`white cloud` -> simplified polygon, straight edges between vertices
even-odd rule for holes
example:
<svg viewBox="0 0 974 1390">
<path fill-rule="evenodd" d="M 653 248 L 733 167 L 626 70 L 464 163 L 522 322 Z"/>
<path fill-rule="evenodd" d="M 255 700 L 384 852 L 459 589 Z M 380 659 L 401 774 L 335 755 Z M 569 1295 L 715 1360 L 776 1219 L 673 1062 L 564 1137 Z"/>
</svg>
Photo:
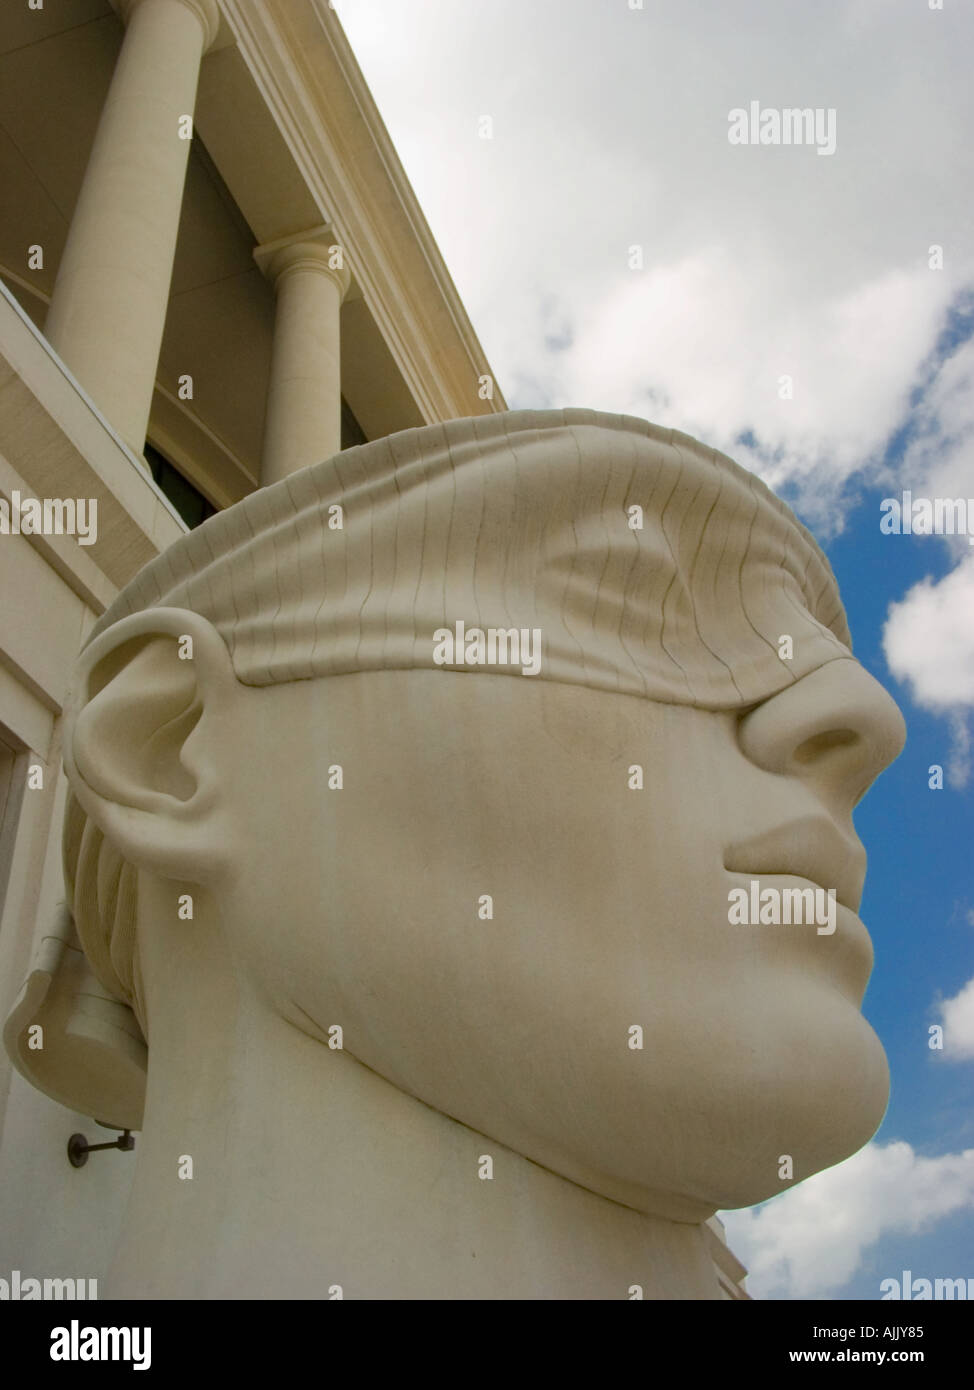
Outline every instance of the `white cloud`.
<svg viewBox="0 0 974 1390">
<path fill-rule="evenodd" d="M 967 53 L 974 44 L 974 10 L 956 5 L 940 12 L 902 0 L 839 0 L 826 8 L 798 0 L 740 0 L 732 6 L 701 0 L 631 10 L 624 0 L 494 0 L 490 6 L 453 0 L 338 0 L 338 12 L 507 399 L 517 406 L 580 405 L 639 414 L 696 434 L 761 472 L 773 486 L 795 485 L 802 508 L 821 532 L 842 529 L 842 498 L 854 484 L 884 475 L 883 449 L 911 411 L 911 391 L 923 384 L 947 310 L 974 279 L 966 180 L 970 132 Z M 813 149 L 730 146 L 727 112 L 754 99 L 764 105 L 836 109 L 837 153 L 821 158 Z M 937 381 L 909 467 L 965 450 L 955 417 L 971 407 L 960 360 Z M 494 119 L 494 139 L 479 140 L 476 120 L 485 113 Z M 794 377 L 794 400 L 778 398 L 778 377 Z M 628 269 L 628 248 L 642 246 L 645 270 Z M 929 269 L 928 249 L 943 246 L 944 270 Z"/>
<path fill-rule="evenodd" d="M 947 718 L 950 742 L 946 761 L 949 782 L 957 788 L 969 783 L 972 767 L 972 736 L 968 713 L 974 703 L 974 554 L 967 534 L 935 540 L 919 538 L 889 540 L 890 546 L 947 544 L 957 561 L 955 568 L 937 583 L 929 576 L 911 588 L 900 602 L 891 604 L 883 634 L 885 657 L 893 675 L 909 684 L 915 702 Z M 898 471 L 897 485 L 911 490 L 915 498 L 974 498 L 974 339 L 956 345 L 936 363 L 910 417 L 910 439 Z M 968 515 L 967 526 L 974 529 L 974 515 Z"/>
<path fill-rule="evenodd" d="M 577 345 L 566 365 L 559 396 L 640 416 L 653 412 L 652 392 L 666 400 L 666 421 L 710 442 L 762 474 L 771 485 L 797 484 L 804 508 L 823 529 L 840 529 L 840 518 L 834 514 L 842 483 L 868 462 L 880 459 L 893 426 L 907 411 L 919 353 L 931 349 L 945 309 L 926 270 L 892 270 L 821 303 L 806 306 L 799 320 L 780 307 L 783 289 L 759 264 L 735 264 L 726 248 L 710 247 L 672 265 L 660 266 L 618 282 L 597 301 L 577 332 Z M 778 385 L 786 375 L 793 394 L 782 400 Z M 756 438 L 756 448 L 736 442 L 746 430 Z M 913 338 L 899 335 L 903 322 L 913 324 Z"/>
<path fill-rule="evenodd" d="M 903 460 L 900 476 L 903 486 L 911 488 L 915 496 L 953 498 L 969 498 L 974 491 L 974 338 L 960 344 L 941 361 L 911 417 L 911 439 Z M 968 537 L 958 537 L 950 542 L 958 558 L 968 551 Z"/>
<path fill-rule="evenodd" d="M 943 1056 L 948 1060 L 966 1061 L 974 1059 L 974 977 L 961 988 L 956 995 L 940 1004 L 940 1009 L 944 1030 L 944 1045 Z"/>
<path fill-rule="evenodd" d="M 896 678 L 910 683 L 915 701 L 934 711 L 942 712 L 958 706 L 974 706 L 974 554 L 969 554 L 955 569 L 936 583 L 929 575 L 910 589 L 902 601 L 891 605 L 883 634 L 883 644 L 888 665 Z"/>
<path fill-rule="evenodd" d="M 948 758 L 948 778 L 955 787 L 967 785 L 971 769 L 971 735 L 966 713 L 974 704 L 974 554 L 968 554 L 957 567 L 936 583 L 929 575 L 910 589 L 902 601 L 890 605 L 883 633 L 883 645 L 887 663 L 894 677 L 910 684 L 913 701 L 933 712 L 948 715 L 951 743 Z"/>
<path fill-rule="evenodd" d="M 883 648 L 890 671 L 898 679 L 909 684 L 913 701 L 933 712 L 947 716 L 950 741 L 946 760 L 948 781 L 958 789 L 968 784 L 971 772 L 971 735 L 967 712 L 974 706 L 974 554 L 968 554 L 957 567 L 936 583 L 929 575 L 911 588 L 900 602 L 891 604 L 883 631 Z"/>
<path fill-rule="evenodd" d="M 843 1287 L 859 1268 L 865 1250 L 889 1234 L 916 1234 L 957 1213 L 974 1211 L 974 1149 L 932 1158 L 918 1155 L 907 1142 L 894 1142 L 884 1145 L 872 1143 L 848 1160 L 811 1178 L 762 1206 L 744 1211 L 721 1213 L 730 1246 L 749 1269 L 747 1288 L 755 1298 L 827 1298 Z"/>
<path fill-rule="evenodd" d="M 973 743 L 970 723 L 964 713 L 954 710 L 948 716 L 948 725 L 950 736 L 950 744 L 947 767 L 947 778 L 950 785 L 958 789 L 965 788 L 970 780 L 972 768 L 971 752 Z"/>
</svg>

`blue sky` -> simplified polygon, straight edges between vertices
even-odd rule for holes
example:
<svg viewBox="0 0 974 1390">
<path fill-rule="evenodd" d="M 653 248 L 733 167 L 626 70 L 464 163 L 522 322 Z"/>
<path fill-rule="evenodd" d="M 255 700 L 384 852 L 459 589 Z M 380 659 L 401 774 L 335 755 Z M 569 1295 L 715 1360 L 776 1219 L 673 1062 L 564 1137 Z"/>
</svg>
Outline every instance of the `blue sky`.
<svg viewBox="0 0 974 1390">
<path fill-rule="evenodd" d="M 510 406 L 587 406 L 639 415 L 697 436 L 754 469 L 794 506 L 827 550 L 840 584 L 860 661 L 894 694 L 908 722 L 908 747 L 856 812 L 870 859 L 862 915 L 874 938 L 877 964 L 863 1008 L 887 1049 L 893 1080 L 889 1111 L 876 1139 L 856 1156 L 753 1211 L 726 1215 L 729 1241 L 751 1270 L 749 1285 L 756 1297 L 877 1298 L 884 1277 L 974 1277 L 974 819 L 971 736 L 974 701 L 974 549 L 962 538 L 881 535 L 879 502 L 908 488 L 917 496 L 974 498 L 974 251 L 970 210 L 974 113 L 969 98 L 974 6 L 928 0 L 680 0 L 336 0 L 335 7 Z M 835 148 L 731 145 L 728 114 L 757 100 L 761 108 L 804 107 L 835 113 Z M 929 1050 L 928 1025 L 946 1023 L 944 1053 Z M 928 788 L 928 767 L 944 766 L 944 789 Z"/>
</svg>

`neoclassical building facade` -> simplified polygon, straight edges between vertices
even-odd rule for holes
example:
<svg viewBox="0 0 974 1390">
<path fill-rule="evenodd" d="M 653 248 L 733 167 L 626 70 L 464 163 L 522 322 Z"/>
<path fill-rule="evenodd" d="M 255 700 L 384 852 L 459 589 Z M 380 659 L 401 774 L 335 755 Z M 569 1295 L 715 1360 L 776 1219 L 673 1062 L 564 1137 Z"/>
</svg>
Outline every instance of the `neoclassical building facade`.
<svg viewBox="0 0 974 1390">
<path fill-rule="evenodd" d="M 507 408 L 339 23 L 327 0 L 23 0 L 0 15 L 0 158 L 6 195 L 0 220 L 0 498 L 5 503 L 0 552 L 0 1013 L 42 986 L 53 959 L 77 949 L 58 907 L 63 894 L 60 843 L 66 785 L 60 763 L 61 715 L 68 674 L 81 642 L 124 584 L 185 531 L 256 490 L 350 446 L 413 427 Z M 0 1053 L 0 1276 L 101 1278 L 123 1216 L 133 1164 L 129 1153 L 108 1151 L 78 1169 L 67 1161 L 66 1140 L 80 1130 L 94 1144 L 115 1137 L 31 1087 L 4 1052 Z M 743 1299 L 743 1271 L 714 1222 L 713 1252 L 723 1295 Z M 16 525 L 19 505 L 27 498 L 55 500 L 49 526 Z"/>
</svg>

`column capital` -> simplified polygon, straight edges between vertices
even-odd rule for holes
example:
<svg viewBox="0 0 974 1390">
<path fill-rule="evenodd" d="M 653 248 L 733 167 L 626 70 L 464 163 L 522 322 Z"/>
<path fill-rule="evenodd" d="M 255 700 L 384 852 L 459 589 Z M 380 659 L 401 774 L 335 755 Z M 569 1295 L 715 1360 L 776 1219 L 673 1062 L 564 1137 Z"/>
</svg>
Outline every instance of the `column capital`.
<svg viewBox="0 0 974 1390">
<path fill-rule="evenodd" d="M 220 26 L 221 14 L 216 0 L 175 0 L 196 14 L 203 28 L 204 36 L 203 53 L 207 52 L 216 41 Z M 157 2 L 157 0 L 116 0 L 116 4 L 124 23 L 128 25 L 134 11 L 144 4 Z"/>
<path fill-rule="evenodd" d="M 341 299 L 347 293 L 351 278 L 344 249 L 330 228 L 318 228 L 256 247 L 253 254 L 258 265 L 276 290 L 283 276 L 294 270 L 303 269 L 314 270 L 332 279 L 339 289 Z"/>
</svg>

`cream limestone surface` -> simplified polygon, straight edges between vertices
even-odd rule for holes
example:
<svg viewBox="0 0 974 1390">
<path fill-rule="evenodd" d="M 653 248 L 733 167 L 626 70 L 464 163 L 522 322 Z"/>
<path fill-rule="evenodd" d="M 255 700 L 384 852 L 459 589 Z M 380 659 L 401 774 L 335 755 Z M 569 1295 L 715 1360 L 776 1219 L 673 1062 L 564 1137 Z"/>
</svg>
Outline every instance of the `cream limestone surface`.
<svg viewBox="0 0 974 1390">
<path fill-rule="evenodd" d="M 716 1209 L 754 1204 L 857 1151 L 879 1126 L 889 1093 L 886 1056 L 859 1010 L 873 960 L 870 938 L 856 914 L 866 865 L 851 810 L 904 741 L 895 704 L 852 656 L 828 563 L 785 507 L 729 461 L 670 431 L 592 412 L 541 412 L 433 427 L 342 454 L 218 516 L 151 565 L 100 623 L 81 654 L 66 715 L 65 766 L 76 800 L 66 827 L 66 868 L 81 939 L 97 977 L 131 1012 L 148 1043 L 148 1081 L 132 1199 L 107 1294 L 143 1297 L 629 1298 L 719 1298 L 703 1224 Z M 485 621 L 496 611 L 535 612 L 542 639 L 541 671 L 433 662 L 434 632 L 446 616 Z M 837 929 L 730 921 L 728 895 L 757 879 L 765 889 L 834 889 Z M 477 601 L 434 600 L 423 586 L 445 496 L 455 543 L 433 574 Z M 514 457 L 504 546 L 481 544 L 500 474 Z M 142 1109 L 129 1054 L 112 1093 L 128 1114 Z M 366 547 L 369 589 L 357 599 L 355 558 Z M 772 643 L 799 631 L 794 670 Z M 329 531 L 335 496 L 346 498 L 348 529 Z M 627 502 L 644 504 L 645 531 L 631 529 Z M 329 600 L 346 616 L 327 631 Z M 640 644 L 626 622 L 638 605 Z"/>
<path fill-rule="evenodd" d="M 314 242 L 301 237 L 274 248 L 262 248 L 259 258 L 276 291 L 276 315 L 262 452 L 261 483 L 266 486 L 338 452 L 341 446 L 340 339 L 340 308 L 351 279 L 340 248 L 330 234 Z"/>
<path fill-rule="evenodd" d="M 45 336 L 135 453 L 142 454 L 167 310 L 200 63 L 220 24 L 216 0 L 128 0 L 126 35 L 102 114 L 62 258 L 45 326 Z"/>
</svg>

